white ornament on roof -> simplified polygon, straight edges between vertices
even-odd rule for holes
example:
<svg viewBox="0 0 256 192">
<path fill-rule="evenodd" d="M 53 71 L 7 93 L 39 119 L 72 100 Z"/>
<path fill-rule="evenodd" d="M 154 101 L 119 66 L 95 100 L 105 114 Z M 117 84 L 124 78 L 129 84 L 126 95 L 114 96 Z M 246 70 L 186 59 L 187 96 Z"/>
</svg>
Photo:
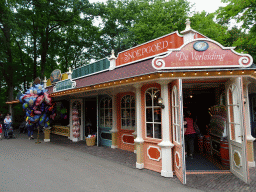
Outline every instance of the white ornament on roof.
<svg viewBox="0 0 256 192">
<path fill-rule="evenodd" d="M 186 23 L 185 21 L 186 26 L 185 30 L 180 33 L 184 35 L 184 44 L 185 44 L 194 40 L 195 31 L 192 29 L 190 25 L 191 23 L 189 19 L 186 19 Z"/>
<path fill-rule="evenodd" d="M 71 67 L 69 67 L 69 71 L 67 72 L 68 78 L 68 79 L 72 79 L 72 72 Z"/>
<path fill-rule="evenodd" d="M 112 48 L 110 60 L 112 59 L 116 59 L 115 54 L 113 49 Z"/>
<path fill-rule="evenodd" d="M 45 89 L 47 86 L 47 80 L 45 75 L 44 78 L 43 83 Z"/>
<path fill-rule="evenodd" d="M 113 48 L 111 52 L 112 53 L 109 59 L 110 61 L 110 65 L 109 70 L 111 70 L 115 69 L 116 65 L 116 59 L 115 54 Z"/>
<path fill-rule="evenodd" d="M 191 28 L 190 23 L 191 25 L 190 19 L 186 19 L 186 24 L 185 22 L 186 26 L 185 31 L 192 29 Z"/>
</svg>

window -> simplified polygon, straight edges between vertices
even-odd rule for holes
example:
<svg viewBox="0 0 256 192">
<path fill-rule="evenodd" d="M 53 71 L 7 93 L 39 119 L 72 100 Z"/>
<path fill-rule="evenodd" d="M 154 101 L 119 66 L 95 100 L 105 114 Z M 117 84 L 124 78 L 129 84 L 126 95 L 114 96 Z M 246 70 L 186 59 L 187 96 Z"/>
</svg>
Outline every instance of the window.
<svg viewBox="0 0 256 192">
<path fill-rule="evenodd" d="M 131 130 L 135 130 L 135 101 L 134 97 L 130 95 L 125 95 L 127 96 L 122 97 L 121 102 L 121 129 Z"/>
<path fill-rule="evenodd" d="M 180 143 L 180 127 L 178 119 L 179 115 L 178 113 L 179 107 L 178 101 L 177 97 L 178 99 L 178 94 L 176 86 L 174 86 L 172 92 L 172 121 L 173 134 L 174 140 L 175 141 L 178 143 Z"/>
<path fill-rule="evenodd" d="M 161 139 L 161 108 L 162 107 L 158 106 L 158 99 L 160 96 L 160 90 L 156 88 L 151 88 L 147 90 L 145 94 L 146 101 L 146 135 L 147 137 Z"/>
<path fill-rule="evenodd" d="M 241 133 L 242 135 L 241 128 L 241 117 L 239 99 L 238 100 L 239 95 L 237 87 L 233 84 L 229 86 L 228 93 L 228 111 L 229 125 L 230 135 L 231 140 L 237 141 L 238 142 L 242 142 Z"/>
<path fill-rule="evenodd" d="M 112 99 L 108 97 L 103 98 L 100 102 L 100 126 L 103 127 L 112 127 Z"/>
</svg>

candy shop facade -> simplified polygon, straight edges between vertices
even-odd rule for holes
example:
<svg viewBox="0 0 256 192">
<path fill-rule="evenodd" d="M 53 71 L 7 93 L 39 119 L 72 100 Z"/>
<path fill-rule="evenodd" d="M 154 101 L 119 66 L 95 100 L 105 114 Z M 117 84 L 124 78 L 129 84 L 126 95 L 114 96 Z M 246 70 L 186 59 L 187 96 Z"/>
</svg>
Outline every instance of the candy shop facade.
<svg viewBox="0 0 256 192">
<path fill-rule="evenodd" d="M 225 47 L 190 28 L 190 24 L 187 20 L 186 29 L 180 33 L 174 32 L 167 35 L 119 53 L 116 58 L 114 53 L 109 57 L 62 74 L 56 70 L 51 76 L 52 82 L 48 80 L 45 84 L 49 93 L 56 105 L 66 108 L 68 115 L 66 122 L 61 121 L 52 126 L 52 133 L 63 135 L 75 142 L 85 140 L 87 136 L 95 134 L 97 139 L 96 145 L 122 149 L 136 153 L 136 168 L 140 169 L 144 168 L 158 172 L 165 177 L 172 177 L 176 175 L 184 185 L 187 174 L 206 173 L 218 173 L 231 172 L 245 182 L 249 184 L 249 167 L 255 166 L 253 151 L 253 144 L 255 133 L 254 127 L 256 104 L 256 70 L 251 56 L 247 54 L 242 54 L 235 52 L 233 47 Z M 201 133 L 195 140 L 195 152 L 194 159 L 185 158 L 184 123 L 184 110 L 190 110 L 196 119 Z M 210 167 L 204 167 L 208 161 Z M 59 76 L 59 81 L 52 81 Z"/>
</svg>

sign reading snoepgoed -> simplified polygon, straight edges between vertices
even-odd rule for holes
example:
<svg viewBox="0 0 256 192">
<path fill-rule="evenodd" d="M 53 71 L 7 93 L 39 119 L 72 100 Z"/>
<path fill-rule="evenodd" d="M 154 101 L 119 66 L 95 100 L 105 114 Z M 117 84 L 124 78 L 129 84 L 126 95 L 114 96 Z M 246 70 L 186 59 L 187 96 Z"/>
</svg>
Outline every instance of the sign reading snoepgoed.
<svg viewBox="0 0 256 192">
<path fill-rule="evenodd" d="M 178 49 L 169 50 L 169 51 L 166 55 L 154 58 L 152 62 L 152 66 L 156 69 L 169 69 L 202 68 L 222 68 L 243 67 L 248 67 L 252 65 L 253 60 L 251 56 L 247 54 L 242 54 L 238 53 L 233 50 L 235 48 L 226 48 L 221 45 L 213 40 L 205 39 L 197 39 L 192 41 Z"/>
<path fill-rule="evenodd" d="M 116 66 L 118 66 L 131 63 L 137 61 L 148 58 L 150 58 L 161 53 L 164 53 L 168 51 L 168 49 L 174 49 L 180 47 L 183 43 L 183 37 L 179 36 L 177 32 L 168 35 L 151 41 L 133 48 L 122 52 L 118 54 L 117 60 L 116 62 Z"/>
</svg>

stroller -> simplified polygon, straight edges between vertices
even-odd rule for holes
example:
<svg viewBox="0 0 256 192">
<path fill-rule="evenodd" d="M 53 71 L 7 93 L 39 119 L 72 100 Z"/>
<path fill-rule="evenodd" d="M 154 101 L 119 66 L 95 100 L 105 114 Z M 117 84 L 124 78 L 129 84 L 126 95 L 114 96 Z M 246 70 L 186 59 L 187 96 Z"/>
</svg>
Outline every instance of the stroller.
<svg viewBox="0 0 256 192">
<path fill-rule="evenodd" d="M 16 138 L 15 137 L 13 130 L 13 128 L 11 122 L 10 124 L 4 124 L 4 133 L 5 131 L 4 135 L 6 139 L 12 138 Z"/>
</svg>

